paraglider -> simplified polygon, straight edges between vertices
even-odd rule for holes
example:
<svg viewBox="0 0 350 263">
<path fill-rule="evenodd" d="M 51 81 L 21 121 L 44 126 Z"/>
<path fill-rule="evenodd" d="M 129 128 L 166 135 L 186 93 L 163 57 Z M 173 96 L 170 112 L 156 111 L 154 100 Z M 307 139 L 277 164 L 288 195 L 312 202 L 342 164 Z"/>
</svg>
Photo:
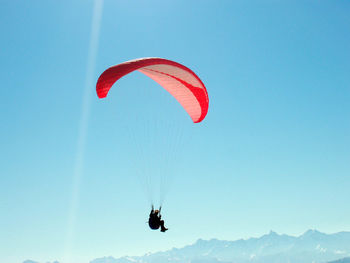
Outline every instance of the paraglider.
<svg viewBox="0 0 350 263">
<path fill-rule="evenodd" d="M 138 71 L 144 74 L 159 84 L 178 101 L 190 117 L 194 123 L 200 123 L 206 116 L 208 111 L 209 101 L 207 90 L 200 78 L 190 69 L 181 64 L 170 60 L 159 58 L 141 58 L 139 59 L 131 60 L 111 67 L 105 70 L 98 79 L 96 86 L 97 95 L 100 99 L 105 98 L 116 81 L 128 74 L 134 71 Z M 161 232 L 164 232 L 168 230 L 164 225 L 164 220 L 161 220 L 160 210 L 154 210 L 153 201 L 152 201 L 152 209 L 150 214 L 148 223 L 150 228 L 155 230 L 160 228 Z"/>
<path fill-rule="evenodd" d="M 161 216 L 160 211 L 161 211 L 161 207 L 160 206 L 159 210 L 154 210 L 154 206 L 152 204 L 152 208 L 149 216 L 149 220 L 148 222 L 149 226 L 152 230 L 156 230 L 160 228 L 161 228 L 160 232 L 165 232 L 169 229 L 164 226 L 164 220 L 161 220 Z"/>
<path fill-rule="evenodd" d="M 180 103 L 190 116 L 194 123 L 199 123 L 204 119 L 208 111 L 209 100 L 207 91 L 203 83 L 193 71 L 186 67 L 176 62 L 160 58 L 142 58 L 125 62 L 109 68 L 102 73 L 99 78 L 96 85 L 96 91 L 99 98 L 105 98 L 113 84 L 119 79 L 128 74 L 136 70 L 146 75 L 161 85 L 165 89 Z"/>
</svg>

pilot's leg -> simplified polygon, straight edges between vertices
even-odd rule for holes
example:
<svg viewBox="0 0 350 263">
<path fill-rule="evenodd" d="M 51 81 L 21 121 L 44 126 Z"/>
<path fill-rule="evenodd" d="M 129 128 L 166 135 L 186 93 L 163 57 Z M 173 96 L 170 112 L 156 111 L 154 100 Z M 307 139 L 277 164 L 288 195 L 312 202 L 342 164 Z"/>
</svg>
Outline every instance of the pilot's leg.
<svg viewBox="0 0 350 263">
<path fill-rule="evenodd" d="M 160 223 L 161 228 L 161 232 L 164 232 L 169 229 L 165 228 L 164 224 L 164 220 L 161 220 Z"/>
</svg>

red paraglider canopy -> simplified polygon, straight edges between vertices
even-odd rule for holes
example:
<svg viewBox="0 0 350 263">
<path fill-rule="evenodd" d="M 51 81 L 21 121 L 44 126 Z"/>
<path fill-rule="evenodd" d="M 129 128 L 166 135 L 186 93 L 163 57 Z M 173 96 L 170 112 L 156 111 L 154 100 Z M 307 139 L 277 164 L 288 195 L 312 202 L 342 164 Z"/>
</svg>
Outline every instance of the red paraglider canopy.
<svg viewBox="0 0 350 263">
<path fill-rule="evenodd" d="M 205 117 L 208 111 L 209 100 L 207 91 L 203 83 L 193 71 L 183 65 L 176 62 L 160 58 L 142 58 L 129 61 L 110 67 L 101 74 L 96 85 L 96 91 L 99 98 L 105 98 L 113 84 L 119 79 L 128 74 L 136 70 L 140 71 L 161 85 L 165 89 L 178 101 L 191 117 L 194 123 L 201 122 Z"/>
</svg>

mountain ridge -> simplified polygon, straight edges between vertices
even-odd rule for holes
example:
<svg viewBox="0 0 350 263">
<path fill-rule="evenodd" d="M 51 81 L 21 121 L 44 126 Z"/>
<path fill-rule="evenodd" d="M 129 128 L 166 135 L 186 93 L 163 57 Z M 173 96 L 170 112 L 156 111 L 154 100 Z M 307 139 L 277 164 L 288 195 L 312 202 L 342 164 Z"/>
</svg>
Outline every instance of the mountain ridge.
<svg viewBox="0 0 350 263">
<path fill-rule="evenodd" d="M 246 239 L 240 239 L 233 241 L 213 239 L 208 240 L 198 239 L 195 243 L 179 248 L 173 248 L 166 251 L 146 254 L 142 256 L 134 257 L 127 257 L 115 258 L 111 257 L 94 259 L 90 263 L 177 263 L 181 262 L 192 263 L 246 263 L 250 262 L 259 263 L 283 263 L 287 262 L 294 263 L 323 263 L 336 260 L 350 256 L 350 232 L 344 231 L 332 234 L 327 234 L 314 230 L 309 230 L 298 236 L 292 236 L 284 234 L 279 234 L 273 231 L 260 237 L 254 237 Z"/>
<path fill-rule="evenodd" d="M 153 253 L 148 253 L 142 256 L 127 256 L 116 258 L 110 256 L 93 259 L 90 263 L 287 263 L 350 263 L 350 232 L 345 231 L 329 234 L 310 229 L 298 236 L 294 236 L 283 234 L 279 234 L 273 231 L 259 237 L 253 237 L 245 239 L 240 239 L 232 241 L 228 240 L 221 240 L 214 238 L 206 240 L 200 238 L 192 244 L 181 247 Z M 39 263 L 31 260 L 27 260 L 22 263 Z"/>
</svg>

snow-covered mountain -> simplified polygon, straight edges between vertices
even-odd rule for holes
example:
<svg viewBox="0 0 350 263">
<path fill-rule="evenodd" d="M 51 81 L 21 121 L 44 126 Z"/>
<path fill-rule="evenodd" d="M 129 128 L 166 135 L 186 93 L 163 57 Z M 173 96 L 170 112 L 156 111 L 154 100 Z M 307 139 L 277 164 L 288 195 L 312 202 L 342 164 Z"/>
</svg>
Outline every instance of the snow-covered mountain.
<svg viewBox="0 0 350 263">
<path fill-rule="evenodd" d="M 326 234 L 313 230 L 309 230 L 302 235 L 297 237 L 285 235 L 280 235 L 272 231 L 268 234 L 258 238 L 252 238 L 245 240 L 227 241 L 214 239 L 208 240 L 199 239 L 196 243 L 182 248 L 174 248 L 168 251 L 149 254 L 139 257 L 124 257 L 116 259 L 112 257 L 98 258 L 89 263 L 190 263 L 323 263 L 336 260 L 350 256 L 350 232 L 341 232 L 333 234 Z M 346 263 L 349 261 L 339 261 Z"/>
<path fill-rule="evenodd" d="M 327 263 L 350 263 L 350 257 L 346 257 L 348 258 L 343 258 L 335 261 L 329 262 Z"/>
</svg>

